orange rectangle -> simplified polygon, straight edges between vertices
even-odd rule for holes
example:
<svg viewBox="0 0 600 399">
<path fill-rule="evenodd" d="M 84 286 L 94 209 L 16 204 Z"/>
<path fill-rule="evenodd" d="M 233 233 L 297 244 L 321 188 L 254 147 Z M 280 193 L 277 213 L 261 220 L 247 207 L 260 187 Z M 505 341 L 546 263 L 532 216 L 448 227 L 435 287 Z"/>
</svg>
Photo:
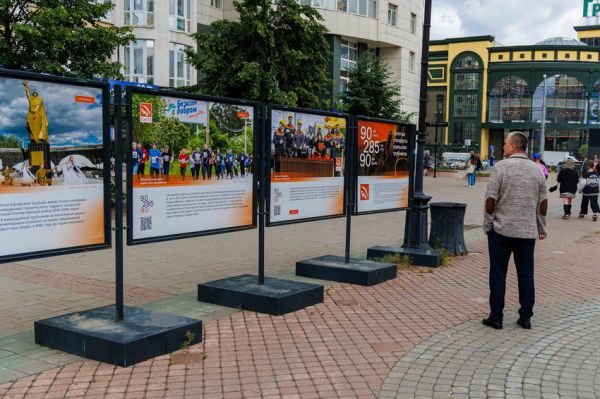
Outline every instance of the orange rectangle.
<svg viewBox="0 0 600 399">
<path fill-rule="evenodd" d="M 95 102 L 95 98 L 91 96 L 75 96 L 75 102 L 83 103 L 94 104 Z"/>
<path fill-rule="evenodd" d="M 299 214 L 299 210 L 295 209 L 297 210 L 290 210 L 289 213 L 290 215 L 294 215 Z"/>
</svg>

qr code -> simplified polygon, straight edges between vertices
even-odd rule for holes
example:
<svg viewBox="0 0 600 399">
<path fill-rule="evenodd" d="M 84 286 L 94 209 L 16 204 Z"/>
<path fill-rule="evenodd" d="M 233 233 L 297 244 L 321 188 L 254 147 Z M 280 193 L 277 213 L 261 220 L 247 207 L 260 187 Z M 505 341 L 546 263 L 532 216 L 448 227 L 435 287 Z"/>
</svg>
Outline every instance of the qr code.
<svg viewBox="0 0 600 399">
<path fill-rule="evenodd" d="M 280 216 L 281 214 L 281 206 L 279 205 L 275 205 L 274 208 L 274 216 Z"/>
<path fill-rule="evenodd" d="M 152 217 L 141 217 L 141 230 L 143 231 L 152 229 Z"/>
</svg>

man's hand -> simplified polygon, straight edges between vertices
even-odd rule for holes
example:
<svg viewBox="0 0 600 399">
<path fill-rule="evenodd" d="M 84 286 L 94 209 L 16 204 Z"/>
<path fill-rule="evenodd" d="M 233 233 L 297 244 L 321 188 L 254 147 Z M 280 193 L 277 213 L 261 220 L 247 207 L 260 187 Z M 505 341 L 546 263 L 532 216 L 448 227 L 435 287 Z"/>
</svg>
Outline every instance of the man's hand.
<svg viewBox="0 0 600 399">
<path fill-rule="evenodd" d="M 548 234 L 542 233 L 540 233 L 539 236 L 539 240 L 543 240 L 546 239 L 547 235 Z"/>
</svg>

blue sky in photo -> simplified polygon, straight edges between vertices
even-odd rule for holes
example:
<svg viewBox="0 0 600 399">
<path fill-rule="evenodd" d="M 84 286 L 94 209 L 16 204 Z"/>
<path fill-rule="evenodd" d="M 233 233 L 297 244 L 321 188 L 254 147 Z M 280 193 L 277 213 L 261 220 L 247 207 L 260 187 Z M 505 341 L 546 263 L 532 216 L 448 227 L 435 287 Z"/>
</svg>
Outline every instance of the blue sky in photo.
<svg viewBox="0 0 600 399">
<path fill-rule="evenodd" d="M 48 132 L 50 145 L 54 147 L 96 145 L 103 143 L 102 120 L 102 89 L 78 86 L 28 80 L 31 91 L 37 90 L 39 95 L 43 100 L 49 125 Z M 0 77 L 0 134 L 7 135 L 12 135 L 23 141 L 26 147 L 29 142 L 29 134 L 25 128 L 29 106 L 22 80 L 8 77 Z M 75 102 L 75 96 L 86 96 L 95 98 L 94 104 Z"/>
</svg>

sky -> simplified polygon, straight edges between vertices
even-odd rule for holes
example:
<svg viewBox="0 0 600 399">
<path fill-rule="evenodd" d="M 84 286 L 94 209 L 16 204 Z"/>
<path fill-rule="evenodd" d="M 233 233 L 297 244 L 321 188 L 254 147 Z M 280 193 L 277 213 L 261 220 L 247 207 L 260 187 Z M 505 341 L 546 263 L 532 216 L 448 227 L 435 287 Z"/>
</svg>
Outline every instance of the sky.
<svg viewBox="0 0 600 399">
<path fill-rule="evenodd" d="M 50 145 L 56 147 L 102 144 L 102 93 L 101 89 L 35 81 L 29 80 L 29 86 L 32 92 L 36 89 L 43 100 L 49 126 L 48 131 Z M 0 134 L 15 136 L 24 142 L 26 147 L 29 142 L 29 134 L 25 127 L 29 106 L 22 80 L 0 76 Z M 94 104 L 84 103 L 75 101 L 76 96 L 95 97 Z"/>
<path fill-rule="evenodd" d="M 583 0 L 433 0 L 432 9 L 432 27 L 431 36 L 432 40 L 465 36 L 488 35 L 495 36 L 496 41 L 504 45 L 530 45 L 551 37 L 563 36 L 573 38 L 577 38 L 573 26 L 584 25 L 585 21 L 583 17 Z"/>
</svg>

